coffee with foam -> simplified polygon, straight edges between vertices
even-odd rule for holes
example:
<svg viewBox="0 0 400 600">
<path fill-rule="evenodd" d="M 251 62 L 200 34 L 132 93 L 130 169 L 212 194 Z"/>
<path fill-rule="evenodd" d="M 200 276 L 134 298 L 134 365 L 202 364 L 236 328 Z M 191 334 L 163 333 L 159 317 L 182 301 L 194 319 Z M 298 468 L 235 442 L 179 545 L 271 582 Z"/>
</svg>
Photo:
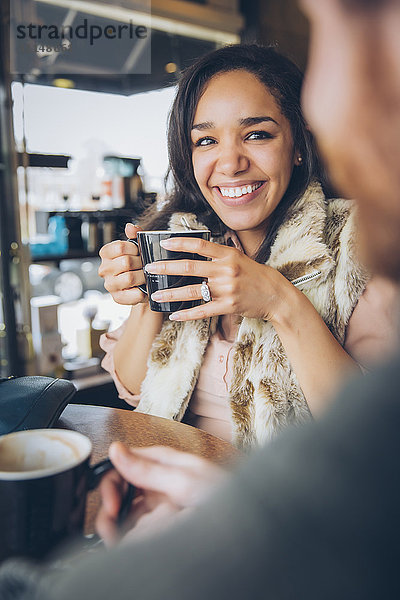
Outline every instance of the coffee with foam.
<svg viewBox="0 0 400 600">
<path fill-rule="evenodd" d="M 87 458 L 91 451 L 91 443 L 85 436 L 73 431 L 32 430 L 8 435 L 0 440 L 0 479 L 21 479 L 46 476 L 72 467 Z"/>
</svg>

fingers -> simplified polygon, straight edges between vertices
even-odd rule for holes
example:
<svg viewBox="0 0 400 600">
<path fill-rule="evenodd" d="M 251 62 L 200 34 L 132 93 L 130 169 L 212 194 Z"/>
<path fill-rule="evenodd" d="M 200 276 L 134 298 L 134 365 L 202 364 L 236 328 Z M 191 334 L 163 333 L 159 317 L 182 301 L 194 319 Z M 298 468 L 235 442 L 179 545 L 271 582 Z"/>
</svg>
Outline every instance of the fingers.
<svg viewBox="0 0 400 600">
<path fill-rule="evenodd" d="M 145 284 L 145 277 L 142 269 L 138 270 L 133 270 L 123 271 L 119 274 L 114 272 L 113 274 L 109 274 L 105 276 L 105 286 L 107 290 L 111 293 L 117 291 L 128 290 L 136 286 Z"/>
<path fill-rule="evenodd" d="M 128 239 L 136 239 L 138 231 L 142 231 L 142 228 L 132 223 L 127 223 L 125 227 L 125 235 L 126 235 Z"/>
<path fill-rule="evenodd" d="M 209 461 L 193 454 L 174 449 L 175 448 L 164 446 L 149 446 L 151 447 L 134 448 L 130 448 L 129 451 L 133 456 L 141 456 L 150 460 L 166 465 L 188 467 L 199 467 L 210 463 Z"/>
<path fill-rule="evenodd" d="M 190 309 L 179 311 L 174 312 L 169 315 L 169 320 L 174 321 L 182 321 L 180 322 L 195 320 L 204 319 L 225 314 L 229 314 L 227 310 L 225 310 L 224 305 L 222 301 L 213 301 Z"/>
<path fill-rule="evenodd" d="M 142 262 L 135 245 L 129 242 L 119 241 L 115 241 L 102 247 L 99 253 L 102 260 L 98 272 L 99 276 L 105 278 L 110 275 L 114 276 L 130 270 L 142 270 Z"/>
<path fill-rule="evenodd" d="M 208 258 L 222 258 L 230 251 L 234 249 L 199 238 L 183 237 L 182 238 L 176 237 L 160 241 L 161 246 L 168 250 L 195 253 Z"/>
<path fill-rule="evenodd" d="M 105 245 L 100 249 L 99 254 L 102 259 L 107 259 L 111 260 L 116 258 L 120 256 L 130 255 L 134 256 L 138 256 L 139 252 L 137 246 L 131 242 L 126 240 L 116 240 Z"/>
<path fill-rule="evenodd" d="M 102 502 L 107 513 L 116 518 L 121 505 L 122 495 L 124 491 L 125 484 L 124 481 L 117 471 L 112 470 L 105 475 L 100 483 L 99 489 L 102 497 Z"/>
<path fill-rule="evenodd" d="M 172 249 L 182 251 L 194 253 L 213 259 L 208 261 L 183 259 L 175 260 L 158 261 L 145 265 L 146 272 L 153 274 L 164 274 L 188 276 L 198 276 L 204 278 L 216 277 L 222 268 L 229 275 L 234 277 L 238 275 L 239 263 L 242 257 L 242 253 L 235 248 L 223 246 L 214 243 L 199 239 L 189 238 L 173 238 L 159 242 L 166 247 L 167 241 L 171 246 L 168 245 L 168 249 Z M 176 244 L 176 248 L 172 248 L 173 243 L 182 241 L 182 244 Z M 204 250 L 200 252 L 199 247 L 204 246 Z"/>
<path fill-rule="evenodd" d="M 215 300 L 190 309 L 175 312 L 170 314 L 169 319 L 178 321 L 185 321 L 208 318 L 213 316 L 217 316 L 225 313 L 229 308 L 223 300 Z M 194 285 L 192 286 L 185 286 L 180 288 L 170 289 L 154 292 L 151 296 L 152 300 L 159 303 L 170 302 L 181 302 L 193 300 L 202 300 L 201 285 Z"/>
<path fill-rule="evenodd" d="M 151 295 L 151 299 L 157 302 L 168 302 L 196 300 L 202 300 L 201 289 L 201 285 L 195 284 L 197 285 L 189 285 L 177 288 L 161 290 L 155 292 Z"/>
<path fill-rule="evenodd" d="M 136 287 L 145 284 L 145 277 L 143 271 L 143 264 L 136 245 L 128 241 L 120 241 L 112 242 L 104 246 L 99 253 L 102 260 L 98 272 L 100 277 L 104 278 L 104 286 L 107 291 L 111 293 L 115 302 L 124 305 L 133 305 L 147 301 L 147 295 Z M 136 237 L 137 232 L 140 228 L 128 223 L 125 229 L 128 236 Z"/>
<path fill-rule="evenodd" d="M 111 547 L 117 544 L 120 539 L 120 534 L 117 525 L 117 521 L 106 512 L 103 506 L 101 506 L 97 515 L 95 524 L 95 528 L 98 534 L 102 539 L 107 547 Z"/>
<path fill-rule="evenodd" d="M 128 532 L 121 541 L 122 544 L 128 544 L 134 541 L 146 539 L 155 532 L 158 536 L 162 530 L 170 526 L 173 521 L 181 514 L 185 512 L 179 507 L 170 502 L 164 495 L 151 492 L 147 492 L 143 497 L 144 501 L 141 506 L 135 507 L 134 527 Z M 152 501 L 148 502 L 150 496 L 156 497 L 156 502 Z"/>
<path fill-rule="evenodd" d="M 104 278 L 116 278 L 121 275 L 130 273 L 141 280 L 137 283 L 142 283 L 145 279 L 141 264 L 139 257 L 122 256 L 107 262 L 104 261 L 99 269 L 100 276 Z M 132 283 L 128 281 L 126 283 L 123 287 L 117 289 L 126 289 L 136 283 L 132 279 Z"/>
<path fill-rule="evenodd" d="M 156 274 L 162 274 L 188 276 L 197 276 L 203 278 L 211 278 L 215 273 L 216 268 L 214 263 L 210 261 L 201 261 L 180 259 L 176 261 L 171 260 L 165 261 L 159 261 L 145 265 L 145 269 L 147 273 Z"/>
<path fill-rule="evenodd" d="M 130 290 L 126 290 L 115 292 L 112 295 L 113 300 L 118 304 L 126 306 L 134 306 L 137 304 L 147 302 L 147 295 L 138 288 L 133 288 Z"/>
<path fill-rule="evenodd" d="M 107 546 L 111 546 L 117 543 L 120 537 L 117 524 L 118 513 L 120 508 L 122 499 L 126 484 L 117 471 L 113 470 L 103 477 L 99 488 L 102 501 L 101 507 L 96 518 L 96 530 L 102 538 Z"/>
<path fill-rule="evenodd" d="M 123 533 L 116 523 L 127 481 L 140 488 L 133 502 L 125 524 L 125 531 L 134 526 L 132 533 L 133 538 L 139 534 L 168 524 L 169 520 L 183 508 L 194 506 L 220 481 L 225 472 L 208 461 L 192 454 L 181 452 L 168 447 L 128 448 L 118 441 L 110 446 L 109 455 L 117 471 L 112 471 L 106 475 L 100 485 L 102 504 L 96 520 L 96 528 L 107 546 L 112 546 L 119 542 Z"/>
<path fill-rule="evenodd" d="M 109 274 L 104 277 L 104 286 L 107 291 L 111 293 L 115 301 L 121 304 L 134 304 L 147 300 L 147 295 L 142 292 L 137 286 L 142 285 L 146 281 L 142 270 L 123 272 L 119 275 Z"/>
<path fill-rule="evenodd" d="M 214 465 L 195 456 L 189 454 L 179 457 L 168 449 L 158 450 L 153 456 L 142 449 L 129 449 L 119 442 L 110 445 L 109 455 L 115 467 L 126 480 L 143 489 L 165 494 L 172 502 L 181 507 L 194 506 L 215 480 L 219 478 L 222 471 Z M 163 454 L 164 458 L 159 460 Z"/>
<path fill-rule="evenodd" d="M 218 290 L 225 288 L 220 286 L 218 287 L 214 285 L 211 290 L 212 301 L 205 303 L 190 309 L 175 312 L 170 314 L 169 319 L 174 321 L 186 321 L 206 318 L 234 312 L 235 307 L 235 303 L 230 300 L 230 296 L 226 294 L 219 294 Z M 151 299 L 157 303 L 176 302 L 181 302 L 198 300 L 202 300 L 201 288 L 201 284 L 189 285 L 177 288 L 169 288 L 162 290 L 158 290 L 151 295 Z"/>
<path fill-rule="evenodd" d="M 129 271 L 134 270 L 138 270 L 142 271 L 143 266 L 140 256 L 133 255 L 129 254 L 125 254 L 117 257 L 112 260 L 112 269 L 114 274 L 117 275 Z"/>
</svg>

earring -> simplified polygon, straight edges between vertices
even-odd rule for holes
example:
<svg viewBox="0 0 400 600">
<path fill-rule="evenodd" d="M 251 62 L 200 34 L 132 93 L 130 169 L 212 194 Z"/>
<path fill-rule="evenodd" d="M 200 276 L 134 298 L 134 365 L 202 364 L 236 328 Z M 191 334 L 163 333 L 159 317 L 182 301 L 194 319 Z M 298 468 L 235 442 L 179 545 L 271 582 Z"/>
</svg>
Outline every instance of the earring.
<svg viewBox="0 0 400 600">
<path fill-rule="evenodd" d="M 301 164 L 303 160 L 302 156 L 300 154 L 297 159 L 299 165 L 301 165 Z"/>
</svg>

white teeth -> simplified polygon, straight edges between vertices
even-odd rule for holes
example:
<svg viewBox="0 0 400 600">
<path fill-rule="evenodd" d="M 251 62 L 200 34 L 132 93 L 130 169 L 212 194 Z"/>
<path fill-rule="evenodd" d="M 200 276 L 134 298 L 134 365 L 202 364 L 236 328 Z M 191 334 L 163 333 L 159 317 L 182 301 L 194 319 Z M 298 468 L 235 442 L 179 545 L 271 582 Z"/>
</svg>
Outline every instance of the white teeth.
<svg viewBox="0 0 400 600">
<path fill-rule="evenodd" d="M 252 192 L 259 188 L 262 184 L 262 182 L 254 184 L 241 187 L 229 188 L 220 188 L 220 191 L 223 197 L 240 197 L 244 195 Z"/>
</svg>

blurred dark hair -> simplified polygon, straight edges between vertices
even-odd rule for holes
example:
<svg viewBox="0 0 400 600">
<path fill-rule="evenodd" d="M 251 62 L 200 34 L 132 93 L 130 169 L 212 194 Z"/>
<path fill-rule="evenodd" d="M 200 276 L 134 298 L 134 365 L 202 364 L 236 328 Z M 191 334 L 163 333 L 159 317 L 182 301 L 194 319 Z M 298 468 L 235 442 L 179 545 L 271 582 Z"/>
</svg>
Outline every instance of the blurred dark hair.
<svg viewBox="0 0 400 600">
<path fill-rule="evenodd" d="M 288 187 L 281 201 L 270 219 L 270 226 L 265 239 L 258 251 L 256 260 L 264 263 L 267 259 L 278 228 L 282 222 L 289 206 L 303 194 L 312 178 L 317 178 L 324 186 L 326 178 L 317 155 L 314 139 L 307 127 L 301 109 L 300 100 L 303 75 L 294 63 L 271 47 L 238 44 L 224 47 L 205 55 L 184 71 L 180 79 L 176 96 L 170 114 L 168 131 L 169 173 L 172 177 L 173 190 L 164 207 L 158 212 L 152 211 L 144 216 L 141 225 L 148 229 L 166 228 L 171 214 L 178 211 L 195 213 L 200 221 L 210 228 L 214 235 L 222 235 L 227 228 L 204 199 L 195 179 L 192 163 L 192 152 L 191 131 L 198 102 L 207 84 L 215 75 L 236 70 L 244 70 L 255 75 L 265 86 L 276 100 L 282 113 L 289 120 L 295 147 L 303 158 L 301 166 L 295 167 Z"/>
</svg>

